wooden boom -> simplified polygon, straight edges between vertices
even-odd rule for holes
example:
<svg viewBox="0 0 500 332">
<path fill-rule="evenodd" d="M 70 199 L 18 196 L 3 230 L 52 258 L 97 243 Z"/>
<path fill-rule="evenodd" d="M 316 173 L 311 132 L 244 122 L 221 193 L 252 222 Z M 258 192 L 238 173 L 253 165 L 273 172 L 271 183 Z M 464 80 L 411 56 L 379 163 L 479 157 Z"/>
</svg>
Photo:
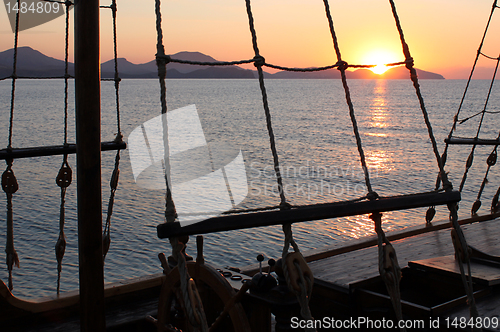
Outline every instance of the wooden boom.
<svg viewBox="0 0 500 332">
<path fill-rule="evenodd" d="M 451 137 L 453 138 L 448 138 L 444 140 L 446 144 L 461 145 L 500 145 L 500 140 L 496 139 L 490 139 L 470 138 L 455 138 Z"/>
<path fill-rule="evenodd" d="M 69 154 L 75 154 L 77 149 L 76 144 L 68 144 L 66 145 L 48 146 L 36 147 L 32 147 L 12 149 L 11 150 L 5 149 L 0 150 L 0 160 L 11 159 L 28 158 L 44 156 L 60 155 Z M 116 142 L 112 141 L 110 142 L 101 142 L 101 151 L 121 150 L 126 149 L 126 142 Z"/>
<path fill-rule="evenodd" d="M 166 238 L 186 235 L 203 234 L 224 231 L 275 225 L 341 217 L 366 214 L 376 212 L 382 212 L 448 204 L 460 201 L 460 194 L 457 190 L 447 192 L 432 192 L 379 198 L 375 200 L 337 202 L 295 207 L 285 210 L 278 210 L 226 215 L 210 218 L 187 226 L 181 227 L 180 222 L 163 223 L 157 226 L 158 238 Z"/>
</svg>

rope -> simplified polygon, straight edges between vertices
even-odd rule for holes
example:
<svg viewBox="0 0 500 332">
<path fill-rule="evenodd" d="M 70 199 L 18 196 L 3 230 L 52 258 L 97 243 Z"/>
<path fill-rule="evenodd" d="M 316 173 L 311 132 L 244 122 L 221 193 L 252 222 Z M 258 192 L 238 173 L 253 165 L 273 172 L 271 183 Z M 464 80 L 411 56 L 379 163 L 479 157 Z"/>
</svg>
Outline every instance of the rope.
<svg viewBox="0 0 500 332">
<path fill-rule="evenodd" d="M 410 76 L 420 103 L 420 105 L 432 144 L 433 149 L 439 168 L 440 179 L 443 184 L 443 188 L 448 191 L 452 189 L 451 182 L 447 179 L 447 175 L 444 170 L 444 165 L 438 151 L 437 145 L 428 116 L 420 90 L 417 75 L 412 62 L 406 66 L 410 72 Z M 466 240 L 458 223 L 457 204 L 448 204 L 451 222 L 458 235 L 460 243 L 463 248 L 467 248 Z M 468 299 L 472 317 L 477 317 L 477 311 L 472 293 L 472 282 L 470 272 L 470 264 L 469 255 L 465 253 L 465 259 L 467 263 L 469 271 L 469 278 L 468 283 L 464 282 L 464 286 L 468 295 Z M 393 0 L 388 0 L 390 1 L 397 28 L 399 32 L 403 50 L 403 52 L 407 60 L 412 59 L 410 53 L 409 48 L 405 41 L 404 36 L 394 2 Z M 460 262 L 462 279 L 465 280 L 465 275 Z M 469 158 L 471 165 L 472 163 L 472 158 Z M 454 250 L 458 250 L 456 246 Z"/>
<path fill-rule="evenodd" d="M 265 63 L 265 59 L 260 54 L 257 42 L 257 36 L 254 24 L 253 13 L 252 13 L 250 0 L 246 0 L 246 6 L 249 22 L 249 26 L 252 37 L 252 45 L 255 53 L 254 64 L 257 69 L 258 73 L 259 84 L 260 86 L 265 114 L 267 127 L 270 143 L 274 164 L 274 168 L 276 176 L 280 198 L 281 199 L 280 206 L 282 209 L 286 209 L 290 207 L 286 200 L 281 173 L 279 165 L 279 161 L 276 146 L 270 111 L 268 103 L 267 94 L 264 82 L 264 77 L 262 67 Z"/>
<path fill-rule="evenodd" d="M 480 55 L 481 55 L 488 59 L 493 60 L 499 60 L 500 58 L 498 57 L 493 57 L 485 54 L 481 52 L 480 51 Z"/>
<path fill-rule="evenodd" d="M 490 213 L 495 213 L 498 211 L 499 207 L 498 202 L 499 204 L 500 194 L 500 187 L 499 187 L 496 192 L 492 199 L 490 211 L 492 212 Z"/>
<path fill-rule="evenodd" d="M 313 287 L 313 279 L 312 274 L 305 261 L 296 242 L 294 241 L 292 231 L 291 224 L 283 224 L 283 230 L 285 237 L 282 255 L 283 273 L 289 289 L 295 294 L 300 305 L 302 318 L 306 320 L 313 320 L 309 305 Z M 291 244 L 295 252 L 293 254 L 289 254 L 289 248 Z M 316 331 L 314 328 L 306 327 L 305 332 Z M 293 286 L 294 283 L 299 286 Z M 290 256 L 294 254 L 294 258 Z M 292 274 L 294 275 L 293 280 L 292 279 Z M 294 269 L 293 272 L 289 269 Z M 292 258 L 291 260 L 287 258 Z"/>
<path fill-rule="evenodd" d="M 467 302 L 469 306 L 470 313 L 470 317 L 475 319 L 479 316 L 473 293 L 473 285 L 470 264 L 470 254 L 466 240 L 462 230 L 458 222 L 458 216 L 456 204 L 450 204 L 448 206 L 450 213 L 450 219 L 453 229 L 452 236 L 456 259 L 460 268 L 462 281 L 467 297 Z M 467 264 L 467 276 L 465 273 L 463 263 Z"/>
<path fill-rule="evenodd" d="M 458 121 L 459 124 L 462 124 L 471 119 L 484 113 L 491 114 L 500 114 L 500 111 L 491 111 L 483 110 L 463 119 L 459 120 Z M 459 136 L 454 136 L 457 137 Z"/>
<path fill-rule="evenodd" d="M 166 64 L 171 63 L 169 62 L 176 63 L 193 65 L 206 66 L 228 66 L 255 63 L 260 60 L 255 58 L 246 60 L 228 61 L 218 61 L 214 62 L 206 61 L 198 61 L 179 59 L 172 58 L 170 55 L 157 55 L 156 58 L 165 60 Z M 264 61 L 261 64 L 266 67 L 285 71 L 298 72 L 313 72 L 322 71 L 330 69 L 339 67 L 339 63 L 321 67 L 307 67 L 303 68 L 289 67 L 271 64 Z M 349 68 L 373 68 L 378 65 L 349 65 Z M 395 66 L 404 65 L 406 62 L 398 62 L 394 63 L 385 64 L 385 66 Z"/>
<path fill-rule="evenodd" d="M 17 75 L 17 54 L 18 50 L 19 28 L 19 10 L 16 13 L 16 22 L 14 43 L 13 64 L 13 72 L 11 76 L 12 80 L 11 97 L 10 113 L 9 126 L 8 149 L 12 148 L 13 124 L 14 114 L 15 92 Z M 18 7 L 20 4 L 20 0 L 17 1 Z"/>
<path fill-rule="evenodd" d="M 490 84 L 488 92 L 483 109 L 481 112 L 481 118 L 479 122 L 475 138 L 478 138 L 484 121 L 485 113 L 491 94 L 492 89 L 493 87 L 500 62 L 499 58 L 496 63 L 495 69 Z M 462 191 L 466 181 L 468 172 L 473 163 L 473 159 L 476 146 L 477 145 L 473 145 L 468 159 L 466 163 L 466 167 L 461 181 L 459 190 Z"/>
<path fill-rule="evenodd" d="M 176 238 L 170 238 L 170 242 L 172 247 L 172 257 L 176 260 L 180 276 L 180 286 L 182 298 L 184 305 L 190 324 L 203 332 L 208 331 L 208 326 L 201 301 L 196 291 L 195 300 L 189 296 L 190 292 L 189 286 L 192 280 L 189 276 L 186 266 L 186 259 L 184 253 L 185 245 Z M 166 85 L 165 81 L 166 75 L 166 61 L 163 42 L 163 34 L 161 24 L 162 20 L 160 6 L 160 0 L 155 0 L 156 27 L 157 33 L 157 53 L 156 58 L 160 87 L 161 112 L 164 120 L 163 127 L 164 132 L 163 137 L 168 138 L 168 127 L 166 122 L 167 118 Z M 168 161 L 169 157 L 168 149 L 165 153 L 165 160 L 168 162 L 164 163 L 166 187 L 166 201 L 165 216 L 166 222 L 174 222 L 177 217 L 175 206 L 169 185 L 170 181 L 170 170 Z M 164 144 L 167 150 L 169 144 Z M 198 305 L 195 309 L 196 303 Z"/>
<path fill-rule="evenodd" d="M 489 173 L 491 167 L 495 165 L 497 160 L 497 150 L 498 146 L 495 146 L 493 150 L 487 159 L 487 168 L 483 179 L 476 199 L 472 207 L 471 212 L 472 215 L 475 215 L 479 209 L 481 205 L 481 201 L 480 199 L 486 184 L 488 181 L 487 177 Z M 497 139 L 500 138 L 500 132 L 499 135 Z"/>
<path fill-rule="evenodd" d="M 177 266 L 179 271 L 180 277 L 180 282 L 181 294 L 184 305 L 190 324 L 194 327 L 199 329 L 203 332 L 208 331 L 208 326 L 204 312 L 203 308 L 200 310 L 194 310 L 194 304 L 191 300 L 188 289 L 190 278 L 186 266 L 186 261 L 184 253 L 185 245 L 176 238 L 171 238 L 170 241 L 172 248 L 172 255 L 177 262 Z M 198 302 L 201 306 L 201 301 L 197 301 Z"/>
<path fill-rule="evenodd" d="M 156 63 L 157 63 L 160 88 L 161 114 L 164 114 L 164 121 L 167 121 L 166 83 L 165 84 L 166 74 L 166 62 L 164 58 L 165 54 L 163 42 L 163 34 L 161 24 L 162 21 L 160 7 L 160 0 L 156 0 L 155 12 L 156 14 L 157 44 L 157 48 Z M 166 149 L 165 154 L 165 160 L 167 161 L 164 165 L 165 170 L 166 192 L 165 200 L 166 200 L 165 218 L 167 222 L 173 222 L 177 218 L 177 214 L 172 196 L 171 189 L 169 185 L 170 181 L 170 166 L 168 161 L 169 157 L 168 152 L 168 144 L 164 144 Z M 168 139 L 168 127 L 165 122 L 163 127 L 164 133 L 163 137 Z"/>
<path fill-rule="evenodd" d="M 110 184 L 110 197 L 108 203 L 107 215 L 105 225 L 103 232 L 103 262 L 109 250 L 111 240 L 110 237 L 110 233 L 111 219 L 113 211 L 114 201 L 115 197 L 115 193 L 117 189 L 120 171 L 119 170 L 120 153 L 118 150 L 115 159 L 115 166 L 111 177 Z"/>
<path fill-rule="evenodd" d="M 304 319 L 313 319 L 309 307 L 309 302 L 312 291 L 313 279 L 309 269 L 308 278 L 304 276 L 304 268 L 308 269 L 307 264 L 300 253 L 298 246 L 293 239 L 291 224 L 284 224 L 283 227 L 285 238 L 282 256 L 284 275 L 286 279 L 288 287 L 296 296 L 301 308 L 301 314 Z M 283 183 L 280 169 L 278 156 L 270 111 L 268 103 L 267 94 L 264 82 L 264 77 L 262 68 L 265 63 L 265 59 L 260 54 L 257 41 L 257 36 L 254 24 L 254 20 L 250 0 L 246 0 L 246 6 L 250 32 L 252 37 L 252 44 L 254 51 L 254 64 L 258 72 L 258 76 L 262 97 L 271 150 L 273 155 L 274 167 L 281 201 L 280 204 L 280 209 L 288 209 L 292 206 L 287 202 L 283 187 Z M 293 288 L 290 273 L 290 269 L 295 268 L 295 273 L 299 278 L 298 284 L 300 289 Z M 288 251 L 291 244 L 294 249 L 294 253 L 298 259 L 298 264 L 296 259 L 289 260 Z M 305 331 L 314 331 L 316 329 L 307 327 Z M 292 261 L 293 266 L 289 266 Z"/>
<path fill-rule="evenodd" d="M 366 187 L 367 187 L 369 199 L 375 199 L 378 197 L 377 193 L 373 191 L 370 180 L 364 152 L 354 111 L 354 108 L 351 100 L 349 88 L 347 84 L 346 73 L 346 69 L 348 68 L 348 64 L 342 60 L 342 58 L 338 42 L 334 28 L 333 20 L 331 14 L 328 0 L 324 0 L 325 12 L 327 17 L 337 59 L 337 63 L 340 64 L 337 70 L 340 70 L 342 82 L 345 93 L 346 101 L 349 109 L 349 113 L 353 128 L 360 160 L 364 174 Z"/>
<path fill-rule="evenodd" d="M 397 259 L 396 252 L 389 240 L 386 237 L 382 227 L 382 214 L 375 212 L 370 217 L 374 222 L 378 240 L 378 248 L 379 270 L 380 275 L 385 284 L 390 297 L 398 321 L 401 321 L 403 318 L 401 302 L 400 286 L 400 282 L 402 275 Z M 400 331 L 407 331 L 403 326 Z"/>
<path fill-rule="evenodd" d="M 66 245 L 66 238 L 64 233 L 65 219 L 65 199 L 67 188 L 72 183 L 72 171 L 68 163 L 68 155 L 64 154 L 61 167 L 56 178 L 57 185 L 61 188 L 60 201 L 59 228 L 59 235 L 55 247 L 55 252 L 57 263 L 58 274 L 56 291 L 59 297 L 60 292 L 60 286 L 62 267 L 62 261 L 65 253 Z M 68 91 L 69 67 L 69 12 L 72 3 L 68 1 L 64 3 L 66 7 L 65 32 L 65 72 L 64 79 L 65 83 L 64 94 L 64 146 L 68 146 L 68 115 L 69 95 Z"/>
<path fill-rule="evenodd" d="M 58 239 L 55 246 L 55 251 L 57 263 L 58 276 L 57 283 L 57 296 L 60 292 L 60 284 L 62 268 L 62 261 L 64 256 L 66 245 L 66 238 L 64 233 L 65 217 L 65 198 L 67 187 L 71 184 L 72 180 L 72 171 L 68 163 L 67 159 L 67 155 L 64 155 L 63 162 L 61 167 L 56 178 L 56 183 L 61 189 L 60 215 L 59 218 L 59 234 Z"/>
<path fill-rule="evenodd" d="M 467 81 L 465 89 L 460 102 L 456 113 L 454 117 L 454 121 L 451 129 L 448 135 L 448 140 L 452 138 L 453 134 L 457 127 L 458 119 L 464 103 L 475 69 L 486 37 L 495 9 L 498 8 L 497 4 L 497 0 L 494 0 L 490 14 L 485 28 L 483 34 L 480 44 L 478 48 L 476 56 Z M 447 158 L 447 154 L 449 146 L 449 143 L 446 143 L 442 157 L 443 166 L 444 166 Z M 440 185 L 441 180 L 439 176 L 436 181 L 436 190 Z"/>
<path fill-rule="evenodd" d="M 117 132 L 114 142 L 122 142 L 123 136 L 121 131 L 119 87 L 121 80 L 119 76 L 118 65 L 117 38 L 116 17 L 117 8 L 116 1 L 112 0 L 111 6 L 101 6 L 101 8 L 110 8 L 112 13 L 113 35 L 114 65 L 114 78 L 115 96 L 117 123 Z M 119 180 L 119 174 L 120 150 L 117 150 L 114 167 L 110 181 L 110 195 L 108 203 L 107 215 L 103 232 L 103 263 L 109 250 L 111 239 L 110 234 L 111 220 L 116 192 Z"/>
<path fill-rule="evenodd" d="M 7 160 L 7 168 L 2 175 L 1 185 L 3 189 L 7 196 L 7 223 L 6 246 L 5 253 L 6 251 L 6 262 L 9 272 L 9 276 L 8 287 L 12 292 L 13 286 L 12 275 L 13 265 L 19 268 L 20 266 L 18 255 L 14 247 L 13 222 L 13 206 L 12 201 L 13 195 L 18 189 L 18 184 L 15 176 L 12 170 L 12 159 Z"/>
<path fill-rule="evenodd" d="M 421 93 L 417 75 L 415 68 L 413 66 L 413 59 L 410 53 L 409 48 L 405 40 L 404 35 L 396 9 L 395 5 L 393 0 L 389 0 L 391 6 L 397 29 L 399 33 L 400 39 L 402 46 L 403 52 L 405 56 L 406 66 L 410 73 L 410 77 L 416 92 L 427 129 L 439 170 L 439 175 L 445 190 L 451 190 L 452 188 L 451 182 L 448 180 L 441 157 L 439 153 L 435 137 L 434 138 L 433 130 L 428 115 L 423 98 Z"/>
<path fill-rule="evenodd" d="M 7 200 L 7 223 L 6 246 L 6 262 L 9 273 L 8 287 L 11 292 L 13 288 L 12 273 L 13 267 L 14 265 L 19 268 L 20 264 L 18 255 L 14 247 L 13 222 L 13 202 L 12 204 L 13 195 L 18 189 L 18 183 L 16 178 L 12 169 L 13 159 L 6 159 L 7 167 L 2 175 L 1 184 L 2 188 L 6 194 Z M 19 33 L 19 10 L 16 14 L 16 22 L 13 59 L 13 66 L 11 96 L 8 142 L 7 151 L 12 150 L 13 125 L 15 98 L 15 92 L 17 73 L 17 57 Z M 20 0 L 17 1 L 18 7 L 20 4 Z"/>
</svg>

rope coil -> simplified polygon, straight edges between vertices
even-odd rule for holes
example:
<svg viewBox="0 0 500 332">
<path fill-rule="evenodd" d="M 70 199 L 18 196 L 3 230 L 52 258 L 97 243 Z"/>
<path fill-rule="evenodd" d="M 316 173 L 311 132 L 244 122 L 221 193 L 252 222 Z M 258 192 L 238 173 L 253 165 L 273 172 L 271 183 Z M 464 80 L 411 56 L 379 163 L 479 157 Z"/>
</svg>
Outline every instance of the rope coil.
<svg viewBox="0 0 500 332">
<path fill-rule="evenodd" d="M 470 317 L 476 319 L 479 315 L 476 305 L 473 293 L 473 286 L 472 275 L 470 265 L 470 259 L 469 248 L 462 230 L 458 222 L 458 216 L 456 204 L 449 204 L 448 208 L 450 212 L 450 221 L 453 228 L 451 235 L 452 235 L 452 241 L 460 270 L 462 282 L 467 296 L 467 302 L 469 306 L 470 313 Z M 467 274 L 465 273 L 464 264 L 467 266 Z"/>
<path fill-rule="evenodd" d="M 12 160 L 7 160 L 7 169 L 3 172 L 1 182 L 2 189 L 3 189 L 7 196 L 7 222 L 6 245 L 6 262 L 9 274 L 8 288 L 12 291 L 13 287 L 12 274 L 13 266 L 20 267 L 20 263 L 18 255 L 14 247 L 13 222 L 13 205 L 12 203 L 13 195 L 19 188 L 17 180 L 12 169 Z"/>
<path fill-rule="evenodd" d="M 386 286 L 388 292 L 398 321 L 402 321 L 403 317 L 401 304 L 400 283 L 402 275 L 398 262 L 395 249 L 386 237 L 382 227 L 382 213 L 374 213 L 369 217 L 373 220 L 378 241 L 379 273 Z M 401 331 L 406 331 L 406 328 L 401 328 Z"/>
<path fill-rule="evenodd" d="M 293 237 L 291 224 L 283 224 L 283 231 L 285 237 L 282 255 L 282 264 L 283 272 L 288 288 L 295 294 L 300 305 L 302 318 L 306 320 L 313 320 L 309 305 L 312 293 L 314 278 L 312 273 L 300 251 L 298 246 Z M 317 331 L 314 328 L 306 327 L 305 332 Z M 289 253 L 290 244 L 295 252 Z"/>
</svg>

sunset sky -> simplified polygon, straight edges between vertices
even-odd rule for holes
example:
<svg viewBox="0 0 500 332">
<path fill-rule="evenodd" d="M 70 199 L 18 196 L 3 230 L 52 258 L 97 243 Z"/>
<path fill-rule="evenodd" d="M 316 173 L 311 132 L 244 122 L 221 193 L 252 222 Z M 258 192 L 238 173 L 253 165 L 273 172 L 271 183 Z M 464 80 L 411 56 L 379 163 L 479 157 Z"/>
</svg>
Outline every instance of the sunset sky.
<svg viewBox="0 0 500 332">
<path fill-rule="evenodd" d="M 438 73 L 449 79 L 467 78 L 492 6 L 492 0 L 395 0 L 403 29 L 417 68 Z M 198 51 L 220 60 L 237 60 L 253 58 L 253 53 L 244 0 L 163 0 L 162 5 L 166 52 L 172 54 L 181 51 Z M 336 59 L 322 0 L 253 0 L 252 4 L 260 51 L 269 63 L 287 66 L 302 67 L 323 66 L 335 63 Z M 380 61 L 385 62 L 404 61 L 401 46 L 388 0 L 329 1 L 343 58 L 350 64 L 375 64 Z M 118 0 L 118 17 L 119 55 L 134 63 L 144 63 L 152 60 L 156 52 L 156 38 L 154 0 Z M 49 56 L 62 59 L 64 55 L 64 18 L 60 17 L 48 23 L 20 33 L 20 46 L 30 46 Z M 101 59 L 106 61 L 112 58 L 111 27 L 111 17 L 109 10 L 101 9 Z M 499 37 L 500 23 L 500 8 L 495 15 L 489 36 L 486 41 L 484 52 L 496 58 L 500 49 Z M 0 52 L 13 47 L 13 35 L 5 9 L 0 7 Z M 480 61 L 479 67 L 494 66 L 493 61 Z M 479 78 L 490 78 L 491 74 L 484 72 Z M 101 5 L 108 5 L 108 1 L 101 1 Z"/>
</svg>

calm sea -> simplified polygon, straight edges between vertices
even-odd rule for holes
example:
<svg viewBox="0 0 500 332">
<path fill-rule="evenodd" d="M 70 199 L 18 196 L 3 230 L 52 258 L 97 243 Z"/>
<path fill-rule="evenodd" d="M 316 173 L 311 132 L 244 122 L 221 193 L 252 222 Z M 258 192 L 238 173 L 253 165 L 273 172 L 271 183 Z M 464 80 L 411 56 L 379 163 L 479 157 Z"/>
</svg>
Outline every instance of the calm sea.
<svg viewBox="0 0 500 332">
<path fill-rule="evenodd" d="M 290 203 L 296 205 L 352 199 L 367 194 L 341 81 L 335 80 L 268 80 L 266 84 L 286 193 Z M 373 187 L 382 196 L 428 191 L 434 189 L 437 167 L 412 84 L 405 80 L 351 80 L 349 84 Z M 272 159 L 259 87 L 257 80 L 168 80 L 168 105 L 170 111 L 192 104 L 196 105 L 207 142 L 224 144 L 242 152 L 247 172 L 248 194 L 239 207 L 252 208 L 279 204 L 272 167 Z M 55 294 L 57 274 L 54 246 L 58 237 L 60 192 L 55 181 L 63 156 L 15 160 L 13 168 L 20 186 L 13 200 L 15 247 L 19 255 L 21 268 L 14 268 L 14 295 L 30 298 Z M 111 226 L 112 240 L 105 266 L 106 282 L 160 272 L 157 253 L 170 253 L 169 241 L 157 239 L 156 227 L 164 218 L 164 190 L 143 189 L 134 182 L 128 151 L 122 151 L 121 172 Z M 13 136 L 13 147 L 63 144 L 63 82 L 59 80 L 45 81 L 17 81 Z M 256 254 L 263 252 L 274 259 L 280 255 L 283 237 L 279 226 L 205 235 L 205 258 L 216 266 L 242 266 L 254 262 Z M 372 223 L 368 216 L 351 217 L 302 223 L 294 226 L 295 239 L 303 250 L 317 248 L 345 240 L 374 234 Z M 441 152 L 466 83 L 461 80 L 421 80 L 421 88 Z M 126 138 L 137 126 L 160 114 L 158 81 L 154 80 L 124 80 L 120 86 L 122 130 Z M 76 197 L 76 179 L 67 191 L 65 232 L 67 237 L 67 248 L 63 263 L 61 291 L 78 288 Z M 491 147 L 477 147 L 474 165 L 463 193 L 461 216 L 467 216 L 482 181 Z M 102 86 L 102 140 L 111 141 L 117 132 L 113 84 L 105 81 Z M 424 224 L 425 207 L 417 210 L 385 213 L 383 226 L 386 231 Z M 4 81 L 0 83 L 0 147 L 7 147 L 11 82 Z M 483 109 L 489 82 L 477 80 L 471 85 L 471 97 L 466 99 L 462 119 Z M 453 184 L 458 187 L 470 147 L 452 146 L 447 167 Z M 108 185 L 114 162 L 115 152 L 103 152 L 103 211 L 106 211 L 109 194 Z M 498 166 L 491 169 L 481 211 L 486 212 L 498 184 Z M 497 138 L 499 122 L 492 113 L 486 116 L 480 137 Z M 460 126 L 458 134 L 462 136 L 475 135 L 480 117 L 476 116 Z M 6 210 L 0 212 L 0 246 L 5 246 Z M 69 119 L 69 141 L 74 142 L 74 106 L 70 102 Z M 493 88 L 490 111 L 498 111 L 500 94 Z M 435 220 L 447 220 L 446 208 L 439 207 Z M 7 269 L 4 265 L 0 269 L 0 279 L 7 281 Z M 1 207 L 6 208 L 5 194 L 0 193 Z M 5 251 L 0 249 L 0 262 L 5 262 Z M 70 164 L 75 170 L 75 156 L 70 156 Z M 188 252 L 196 254 L 191 240 Z"/>
</svg>

